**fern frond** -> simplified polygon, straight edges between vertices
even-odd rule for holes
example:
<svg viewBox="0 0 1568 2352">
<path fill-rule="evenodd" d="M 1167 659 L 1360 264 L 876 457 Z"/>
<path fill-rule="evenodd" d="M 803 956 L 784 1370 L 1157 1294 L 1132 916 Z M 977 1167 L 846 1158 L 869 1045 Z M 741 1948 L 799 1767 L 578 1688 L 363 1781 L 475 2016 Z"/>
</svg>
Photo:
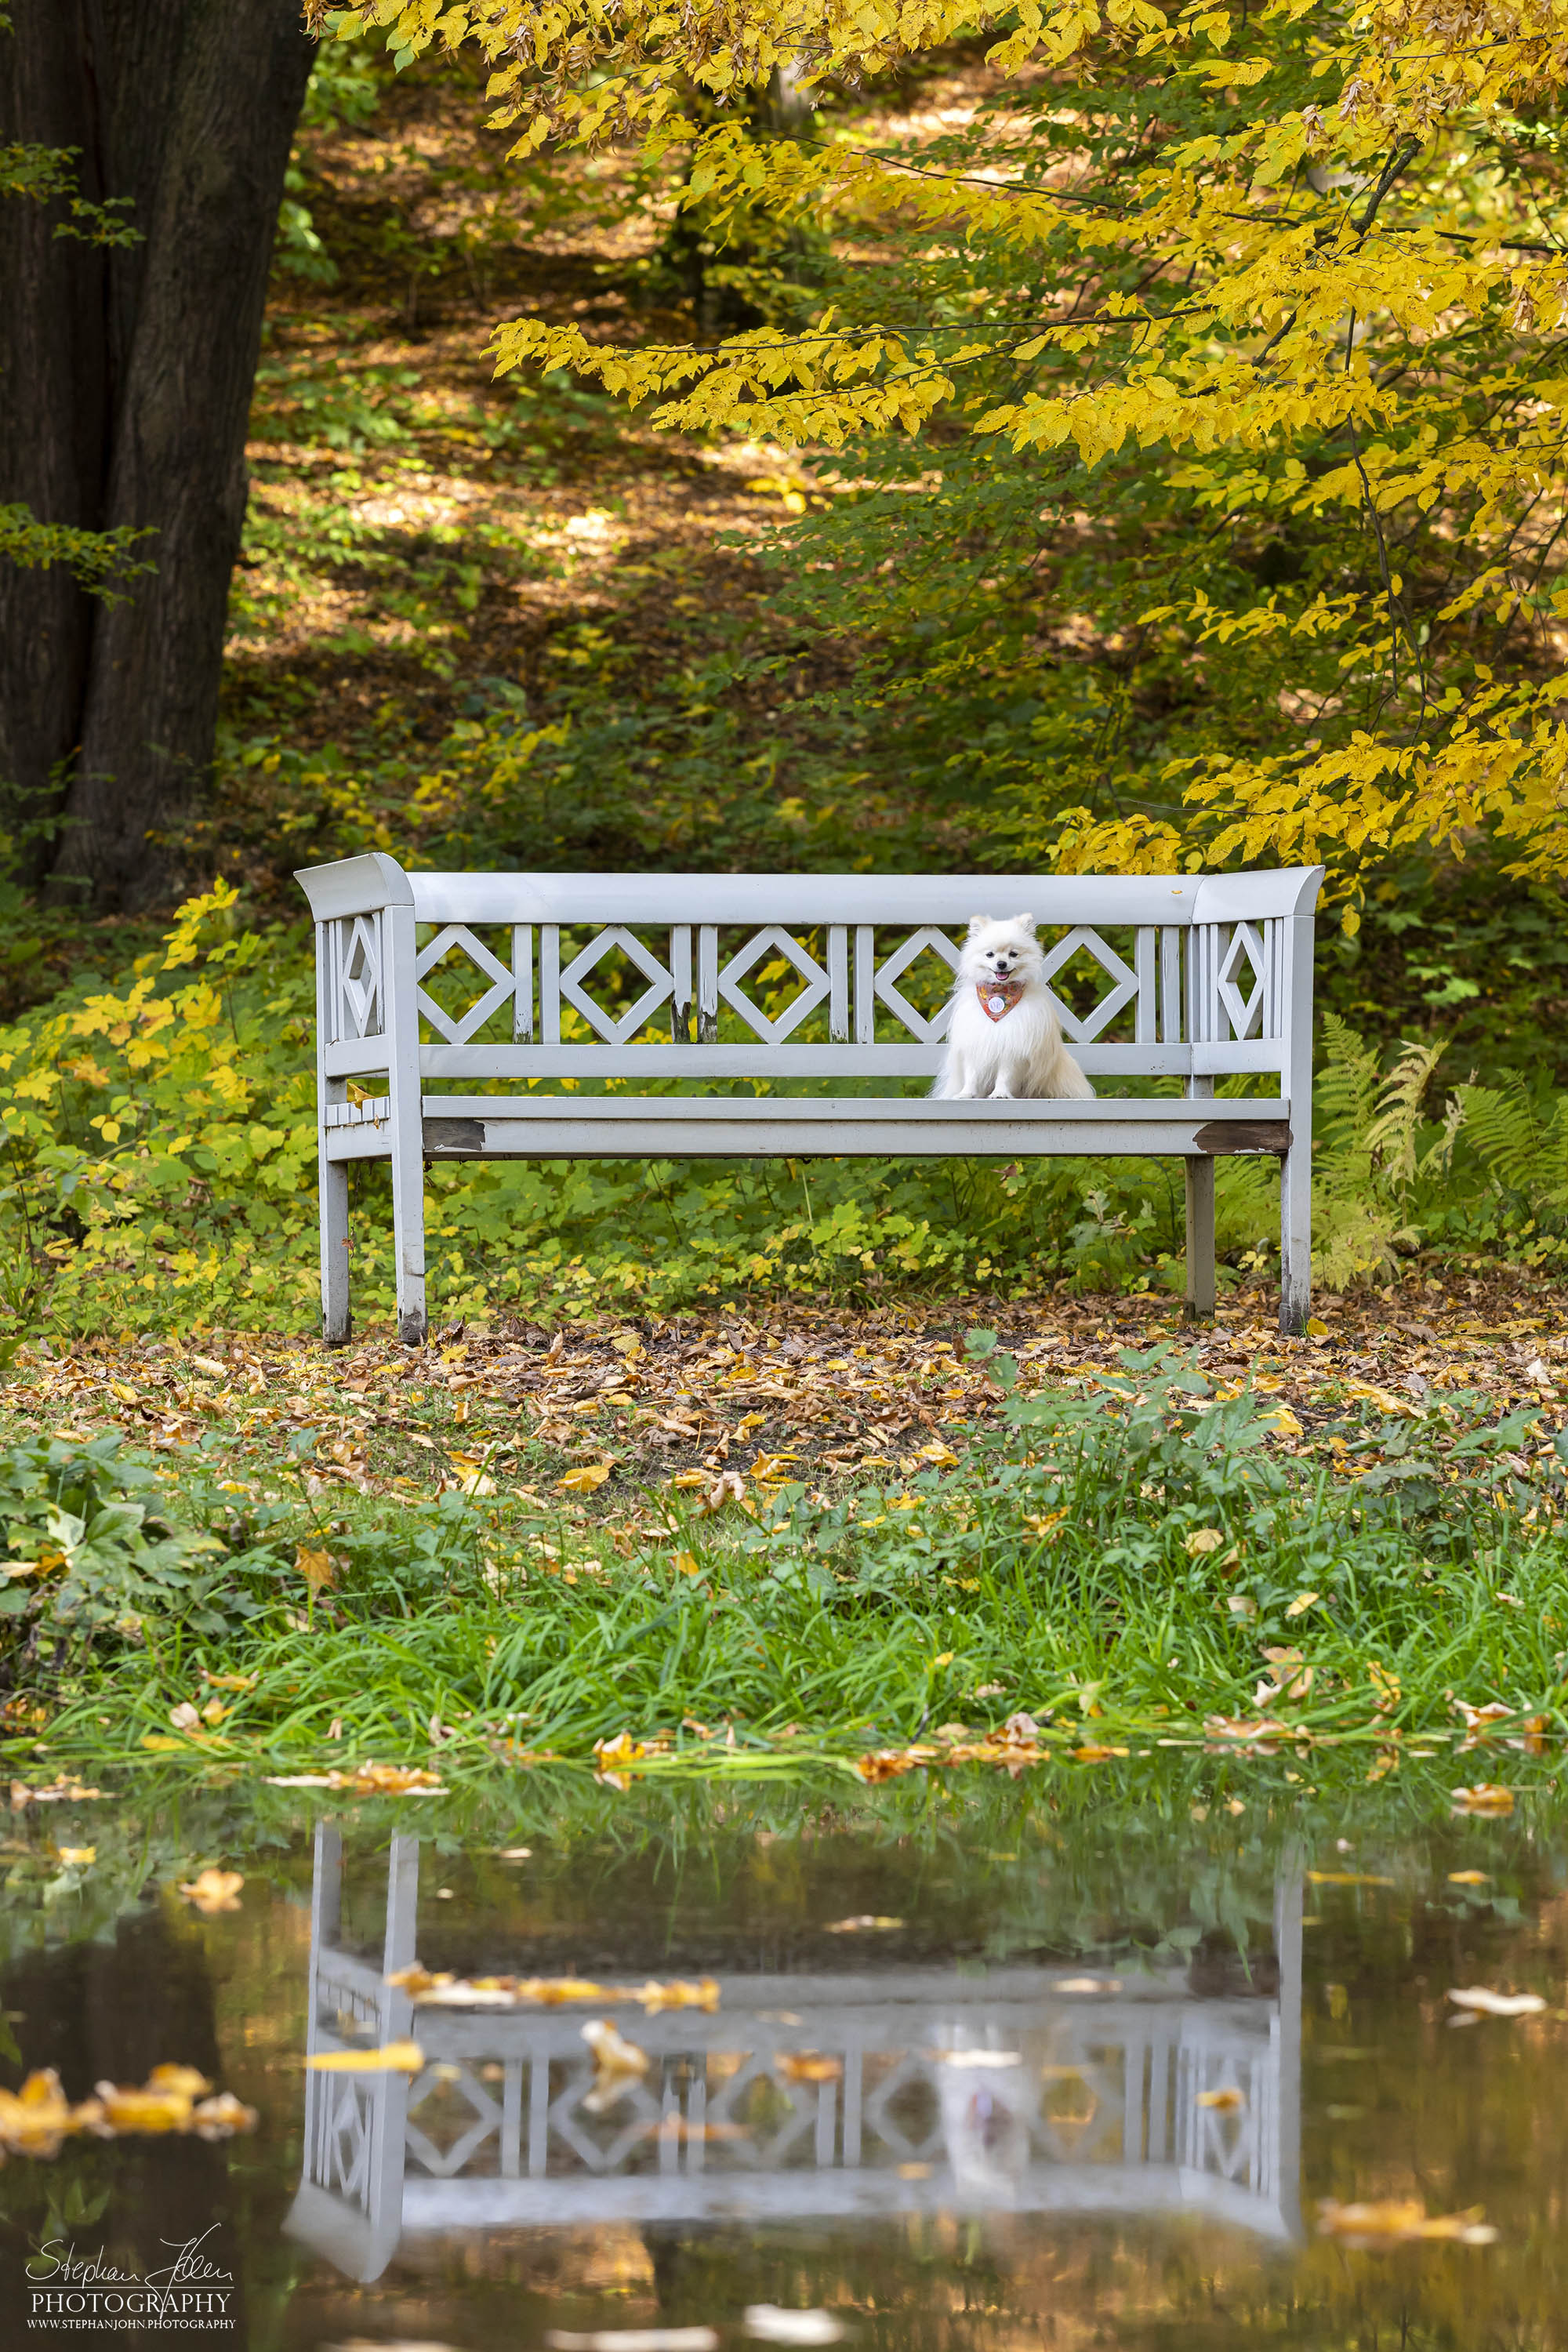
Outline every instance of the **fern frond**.
<svg viewBox="0 0 1568 2352">
<path fill-rule="evenodd" d="M 1417 1173 L 1417 1139 L 1423 1098 L 1432 1074 L 1445 1049 L 1446 1040 L 1428 1045 L 1408 1040 L 1403 1043 L 1398 1060 L 1384 1080 L 1379 1093 L 1377 1115 L 1367 1127 L 1363 1142 L 1384 1174 L 1403 1189 L 1410 1184 Z"/>
<path fill-rule="evenodd" d="M 1459 1088 L 1466 1129 L 1487 1168 L 1503 1185 L 1522 1194 L 1536 1213 L 1568 1213 L 1568 1096 L 1559 1095 L 1547 1119 L 1521 1082 L 1501 1089 L 1470 1086 Z"/>
</svg>

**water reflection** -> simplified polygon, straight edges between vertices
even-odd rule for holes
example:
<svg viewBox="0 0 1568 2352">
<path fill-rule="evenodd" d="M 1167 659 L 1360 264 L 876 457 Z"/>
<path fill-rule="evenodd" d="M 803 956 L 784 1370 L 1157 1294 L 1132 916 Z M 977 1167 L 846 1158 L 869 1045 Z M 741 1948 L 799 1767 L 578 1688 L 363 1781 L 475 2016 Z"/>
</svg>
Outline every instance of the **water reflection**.
<svg viewBox="0 0 1568 2352">
<path fill-rule="evenodd" d="M 286 2228 L 349 2278 L 366 2283 L 438 2240 L 503 2228 L 866 2219 L 917 2213 L 1186 2214 L 1234 2225 L 1269 2242 L 1299 2240 L 1301 1878 L 1288 1867 L 1276 1879 L 1272 1958 L 1091 1978 L 1060 1966 L 908 1964 L 726 1976 L 721 2010 L 658 2012 L 629 2028 L 651 2063 L 605 2103 L 582 2032 L 584 2008 L 502 2012 L 421 2009 L 385 1979 L 416 1959 L 420 1842 L 392 1840 L 380 1945 L 356 1950 L 344 1932 L 341 1836 L 326 1823 L 316 1831 L 307 2036 L 310 2054 L 417 2037 L 426 2064 L 412 2080 L 400 2074 L 306 2074 L 302 2176 Z M 806 2081 L 785 2062 L 805 2050 L 831 2061 Z"/>
</svg>

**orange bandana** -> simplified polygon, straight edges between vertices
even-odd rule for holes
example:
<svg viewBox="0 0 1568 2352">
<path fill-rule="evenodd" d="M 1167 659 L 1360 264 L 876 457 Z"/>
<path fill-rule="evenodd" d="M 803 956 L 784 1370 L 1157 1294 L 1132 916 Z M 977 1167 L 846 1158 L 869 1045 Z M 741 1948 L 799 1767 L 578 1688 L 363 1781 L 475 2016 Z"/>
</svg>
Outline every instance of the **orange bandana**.
<svg viewBox="0 0 1568 2352">
<path fill-rule="evenodd" d="M 1026 985 L 1021 977 L 1010 977 L 1005 980 L 976 982 L 976 993 L 982 1008 L 992 1022 L 999 1022 L 1021 999 Z"/>
</svg>

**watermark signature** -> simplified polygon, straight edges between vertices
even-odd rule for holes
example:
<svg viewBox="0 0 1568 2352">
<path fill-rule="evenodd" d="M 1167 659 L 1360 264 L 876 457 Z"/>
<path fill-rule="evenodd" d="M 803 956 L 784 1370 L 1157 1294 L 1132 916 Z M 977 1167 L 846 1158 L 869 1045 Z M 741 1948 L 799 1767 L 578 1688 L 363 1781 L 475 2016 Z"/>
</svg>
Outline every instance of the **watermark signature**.
<svg viewBox="0 0 1568 2352">
<path fill-rule="evenodd" d="M 28 2329 L 175 2330 L 234 2330 L 235 2275 L 209 2257 L 208 2243 L 219 2225 L 179 2244 L 164 2240 L 173 2260 L 144 2272 L 126 2270 L 106 2260 L 104 2247 L 84 2255 L 72 2242 L 56 2238 L 42 2242 L 26 2265 Z"/>
</svg>

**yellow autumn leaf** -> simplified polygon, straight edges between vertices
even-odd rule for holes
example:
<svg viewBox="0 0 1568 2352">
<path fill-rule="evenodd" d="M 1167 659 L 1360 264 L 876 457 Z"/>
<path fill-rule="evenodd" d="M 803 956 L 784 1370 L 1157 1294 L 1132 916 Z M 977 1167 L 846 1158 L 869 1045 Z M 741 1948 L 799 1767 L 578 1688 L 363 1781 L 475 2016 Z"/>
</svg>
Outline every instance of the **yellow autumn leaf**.
<svg viewBox="0 0 1568 2352">
<path fill-rule="evenodd" d="M 1319 1601 L 1321 1597 L 1316 1591 L 1304 1591 L 1298 1594 L 1288 1605 L 1284 1613 L 1287 1619 L 1295 1619 L 1300 1617 Z"/>
<path fill-rule="evenodd" d="M 559 1490 L 574 1493 L 593 1492 L 602 1486 L 611 1475 L 613 1465 L 607 1462 L 581 1466 L 568 1472 L 556 1481 Z"/>
<path fill-rule="evenodd" d="M 198 1910 L 206 1916 L 239 1909 L 238 1892 L 245 1883 L 243 1874 L 208 1866 L 199 1873 L 194 1881 L 179 1884 L 178 1892 Z"/>
<path fill-rule="evenodd" d="M 300 1545 L 296 1549 L 295 1569 L 307 1584 L 312 1598 L 334 1581 L 334 1566 L 330 1553 L 323 1549 L 314 1549 Z"/>
<path fill-rule="evenodd" d="M 1205 1527 L 1192 1530 L 1184 1539 L 1184 1549 L 1189 1558 L 1201 1558 L 1220 1549 L 1226 1539 L 1222 1530 L 1212 1527 Z"/>
<path fill-rule="evenodd" d="M 423 2069 L 425 2059 L 420 2044 L 410 2039 L 402 2039 L 374 2048 L 318 2053 L 306 2057 L 306 2067 L 313 2071 L 341 2073 L 369 2073 L 390 2072 L 416 2074 Z"/>
</svg>

